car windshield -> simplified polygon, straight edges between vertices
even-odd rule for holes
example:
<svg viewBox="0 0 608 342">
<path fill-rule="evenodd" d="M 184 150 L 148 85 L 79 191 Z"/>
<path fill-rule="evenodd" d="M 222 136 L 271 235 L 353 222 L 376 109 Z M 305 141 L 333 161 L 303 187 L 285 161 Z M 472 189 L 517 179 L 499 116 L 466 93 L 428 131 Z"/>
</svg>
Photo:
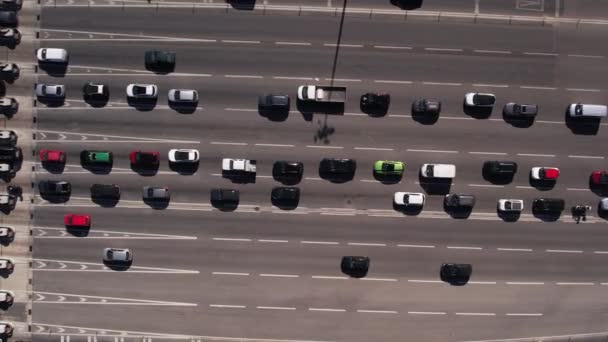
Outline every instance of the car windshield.
<svg viewBox="0 0 608 342">
<path fill-rule="evenodd" d="M 175 158 L 179 160 L 188 160 L 189 158 L 189 152 L 185 151 L 177 151 L 175 154 Z"/>
<path fill-rule="evenodd" d="M 582 106 L 581 104 L 577 104 L 575 107 L 575 115 L 582 115 Z"/>
<path fill-rule="evenodd" d="M 41 55 L 44 59 L 45 57 L 46 59 L 47 51 L 46 49 L 42 49 L 41 54 Z"/>
<path fill-rule="evenodd" d="M 383 171 L 387 172 L 391 172 L 395 170 L 395 164 L 393 163 L 383 163 L 382 167 Z"/>
<path fill-rule="evenodd" d="M 302 96 L 304 100 L 307 100 L 308 98 L 308 86 L 304 86 L 302 89 Z"/>
<path fill-rule="evenodd" d="M 145 95 L 147 91 L 147 87 L 143 86 L 141 86 L 137 85 L 133 87 L 133 93 L 137 95 Z"/>
</svg>

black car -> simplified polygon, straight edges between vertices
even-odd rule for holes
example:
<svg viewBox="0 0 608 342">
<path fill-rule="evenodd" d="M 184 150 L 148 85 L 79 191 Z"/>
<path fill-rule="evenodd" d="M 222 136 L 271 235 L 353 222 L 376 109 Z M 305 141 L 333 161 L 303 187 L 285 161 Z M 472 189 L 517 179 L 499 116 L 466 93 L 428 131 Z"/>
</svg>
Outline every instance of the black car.
<svg viewBox="0 0 608 342">
<path fill-rule="evenodd" d="M 385 111 L 388 110 L 390 103 L 390 94 L 382 93 L 384 94 L 374 93 L 366 93 L 361 96 L 360 103 L 362 110 L 381 110 Z"/>
<path fill-rule="evenodd" d="M 352 178 L 356 170 L 356 161 L 353 159 L 326 158 L 325 158 L 319 163 L 319 172 L 321 175 L 341 177 L 347 177 Z"/>
<path fill-rule="evenodd" d="M 341 271 L 346 274 L 352 277 L 359 278 L 365 277 L 368 272 L 370 264 L 370 258 L 365 256 L 344 256 L 341 261 Z"/>
<path fill-rule="evenodd" d="M 261 110 L 268 111 L 285 112 L 289 112 L 290 108 L 290 99 L 288 95 L 279 95 L 267 94 L 269 95 L 258 96 L 258 108 Z"/>
<path fill-rule="evenodd" d="M 411 107 L 411 111 L 413 115 L 418 115 L 437 116 L 440 114 L 442 105 L 440 101 L 425 99 L 418 99 L 413 102 Z"/>
<path fill-rule="evenodd" d="M 402 9 L 407 10 L 412 10 L 416 9 L 421 8 L 423 1 L 424 0 L 390 0 L 391 4 L 397 6 Z"/>
<path fill-rule="evenodd" d="M 146 69 L 153 71 L 162 71 L 167 72 L 175 70 L 176 54 L 172 52 L 163 51 L 155 50 L 145 51 L 145 65 Z"/>
<path fill-rule="evenodd" d="M 534 104 L 527 104 L 507 103 L 503 108 L 503 113 L 505 116 L 523 118 L 533 118 L 537 116 L 538 112 L 538 106 Z"/>
<path fill-rule="evenodd" d="M 533 200 L 532 209 L 533 212 L 542 213 L 559 213 L 563 211 L 565 207 L 565 202 L 563 199 L 553 198 L 538 198 Z"/>
<path fill-rule="evenodd" d="M 18 25 L 18 21 L 17 12 L 13 11 L 0 11 L 0 26 L 5 27 L 15 27 Z"/>
<path fill-rule="evenodd" d="M 160 163 L 160 156 L 158 152 L 134 151 L 130 152 L 130 161 L 132 166 L 138 168 L 157 168 Z"/>
<path fill-rule="evenodd" d="M 39 191 L 41 195 L 54 196 L 65 196 L 70 195 L 71 191 L 71 183 L 64 181 L 55 181 L 48 180 L 44 181 L 40 181 L 38 185 Z"/>
<path fill-rule="evenodd" d="M 472 273 L 472 264 L 448 263 L 442 263 L 440 270 L 440 276 L 441 280 L 448 283 L 452 285 L 465 285 L 469 280 Z"/>
<path fill-rule="evenodd" d="M 21 9 L 23 4 L 23 0 L 1 0 L 0 3 L 0 10 L 12 10 L 17 11 Z"/>
<path fill-rule="evenodd" d="M 87 82 L 83 87 L 83 97 L 87 100 L 107 100 L 109 97 L 109 89 L 108 85 L 104 84 L 91 82 Z"/>
<path fill-rule="evenodd" d="M 12 47 L 19 44 L 21 41 L 22 35 L 20 31 L 16 29 L 12 28 L 3 28 L 5 29 L 0 29 L 0 43 L 7 46 Z"/>
<path fill-rule="evenodd" d="M 458 208 L 473 208 L 475 204 L 475 196 L 468 194 L 447 194 L 444 199 L 444 204 L 446 207 L 455 209 Z"/>
<path fill-rule="evenodd" d="M 211 190 L 210 195 L 210 199 L 213 204 L 228 205 L 234 205 L 234 206 L 238 205 L 239 199 L 239 190 L 231 189 L 216 188 Z"/>
<path fill-rule="evenodd" d="M 483 165 L 483 173 L 488 176 L 493 177 L 513 177 L 517 171 L 517 163 L 512 161 L 486 161 Z"/>
<path fill-rule="evenodd" d="M 300 189 L 297 187 L 276 187 L 272 189 L 271 198 L 272 202 L 291 203 L 298 203 L 300 196 Z"/>
<path fill-rule="evenodd" d="M 17 134 L 14 131 L 10 130 L 0 130 L 0 147 L 13 147 L 16 145 L 18 138 Z"/>
<path fill-rule="evenodd" d="M 0 66 L 0 79 L 11 82 L 19 78 L 20 74 L 20 69 L 18 65 L 19 64 L 11 63 L 1 63 Z"/>
<path fill-rule="evenodd" d="M 121 194 L 120 187 L 114 184 L 93 184 L 90 188 L 91 198 L 98 199 L 119 199 Z"/>
<path fill-rule="evenodd" d="M 294 161 L 276 161 L 273 166 L 273 170 L 272 173 L 274 178 L 279 181 L 285 181 L 292 182 L 296 183 L 300 181 L 303 175 L 303 163 Z"/>
<path fill-rule="evenodd" d="M 11 164 L 17 161 L 22 159 L 22 152 L 21 148 L 17 147 L 0 147 L 0 162 L 3 162 Z"/>
</svg>

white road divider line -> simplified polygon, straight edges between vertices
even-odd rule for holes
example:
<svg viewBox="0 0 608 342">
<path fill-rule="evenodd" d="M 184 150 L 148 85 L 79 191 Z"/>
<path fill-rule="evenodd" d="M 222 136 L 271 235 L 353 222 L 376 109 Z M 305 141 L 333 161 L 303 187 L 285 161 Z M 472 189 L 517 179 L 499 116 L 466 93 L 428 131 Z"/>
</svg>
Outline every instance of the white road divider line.
<svg viewBox="0 0 608 342">
<path fill-rule="evenodd" d="M 517 316 L 530 317 L 534 317 L 543 316 L 543 314 L 541 313 L 507 313 L 506 316 Z"/>
<path fill-rule="evenodd" d="M 589 191 L 589 189 L 581 188 L 566 188 L 567 191 Z"/>
<path fill-rule="evenodd" d="M 608 254 L 608 251 L 594 251 L 595 254 Z"/>
<path fill-rule="evenodd" d="M 321 181 L 324 180 L 318 177 L 305 177 L 305 180 L 312 180 L 317 181 Z"/>
<path fill-rule="evenodd" d="M 559 282 L 555 284 L 557 285 L 564 286 L 592 286 L 596 284 L 592 282 Z"/>
<path fill-rule="evenodd" d="M 402 244 L 398 244 L 397 247 L 417 248 L 434 248 L 437 246 L 431 245 L 414 245 Z"/>
<path fill-rule="evenodd" d="M 484 155 L 508 155 L 508 153 L 500 152 L 479 152 L 475 151 L 477 152 L 468 152 L 469 154 Z"/>
<path fill-rule="evenodd" d="M 215 304 L 211 304 L 208 306 L 215 308 L 234 308 L 243 309 L 247 307 L 243 305 L 231 305 Z"/>
<path fill-rule="evenodd" d="M 506 186 L 502 185 L 486 184 L 467 184 L 468 186 L 473 187 L 481 187 L 498 188 L 503 188 Z"/>
<path fill-rule="evenodd" d="M 498 283 L 494 281 L 469 281 L 468 284 L 485 285 L 495 285 Z"/>
<path fill-rule="evenodd" d="M 258 79 L 262 79 L 263 77 L 264 76 L 254 75 L 232 75 L 226 74 L 228 75 L 224 75 L 224 77 L 229 78 L 245 78 Z"/>
<path fill-rule="evenodd" d="M 340 44 L 340 47 L 358 48 L 362 48 L 364 46 L 360 44 Z M 334 43 L 324 43 L 323 46 L 330 47 L 335 47 L 338 45 Z"/>
<path fill-rule="evenodd" d="M 476 247 L 462 246 L 447 246 L 447 249 L 455 249 L 472 250 L 481 250 L 484 248 L 480 247 Z"/>
<path fill-rule="evenodd" d="M 339 276 L 326 276 L 312 275 L 314 276 L 310 276 L 314 279 L 321 279 L 338 280 L 347 280 L 348 278 L 349 277 Z"/>
<path fill-rule="evenodd" d="M 363 277 L 365 278 L 360 278 L 360 280 L 365 281 L 377 281 L 392 282 L 396 282 L 399 280 L 392 278 L 373 278 Z"/>
<path fill-rule="evenodd" d="M 534 187 L 530 186 L 516 186 L 516 188 L 521 189 L 534 189 Z"/>
<path fill-rule="evenodd" d="M 357 310 L 358 313 L 370 313 L 387 314 L 398 314 L 398 312 L 397 311 L 387 310 Z"/>
<path fill-rule="evenodd" d="M 523 52 L 524 55 L 530 55 L 547 56 L 558 56 L 558 54 L 556 53 L 550 53 L 532 52 Z"/>
<path fill-rule="evenodd" d="M 341 243 L 337 242 L 321 241 L 300 241 L 301 244 L 312 244 L 329 245 L 338 245 Z"/>
<path fill-rule="evenodd" d="M 605 58 L 605 56 L 597 55 L 589 55 L 573 54 L 569 54 L 566 56 L 570 57 L 585 58 L 593 58 L 598 59 Z"/>
<path fill-rule="evenodd" d="M 254 240 L 247 238 L 212 238 L 212 240 L 219 241 L 228 241 L 245 242 L 250 242 Z"/>
<path fill-rule="evenodd" d="M 314 148 L 331 149 L 342 149 L 345 147 L 339 146 L 333 146 L 315 145 L 308 145 L 305 147 L 310 148 Z"/>
<path fill-rule="evenodd" d="M 378 181 L 374 180 L 368 179 L 363 179 L 359 181 L 362 182 L 375 183 Z"/>
<path fill-rule="evenodd" d="M 517 153 L 518 156 L 536 157 L 555 157 L 555 155 L 551 154 L 539 154 L 521 153 Z"/>
<path fill-rule="evenodd" d="M 256 309 L 267 310 L 288 310 L 293 311 L 297 309 L 294 307 L 279 307 L 261 306 L 257 306 Z"/>
<path fill-rule="evenodd" d="M 407 282 L 416 283 L 442 283 L 442 281 L 438 280 L 424 280 L 408 279 Z"/>
<path fill-rule="evenodd" d="M 300 80 L 311 81 L 315 79 L 316 78 L 308 77 L 297 77 L 279 76 L 274 76 L 271 78 L 279 80 Z"/>
<path fill-rule="evenodd" d="M 228 272 L 212 272 L 212 275 L 222 275 L 239 276 L 250 276 L 250 273 L 246 273 Z"/>
<path fill-rule="evenodd" d="M 460 86 L 463 84 L 461 83 L 440 82 L 422 82 L 422 84 L 427 85 L 436 85 L 453 86 Z"/>
<path fill-rule="evenodd" d="M 240 40 L 221 40 L 221 42 L 228 43 L 246 44 L 258 44 L 262 43 L 260 41 L 256 41 Z"/>
<path fill-rule="evenodd" d="M 414 83 L 412 81 L 396 80 L 374 80 L 375 83 L 380 83 L 397 84 L 410 84 Z"/>
<path fill-rule="evenodd" d="M 224 108 L 224 110 L 229 111 L 243 111 L 252 112 L 256 112 L 259 110 L 254 109 L 240 108 Z"/>
<path fill-rule="evenodd" d="M 212 141 L 211 144 L 214 145 L 232 145 L 241 146 L 245 146 L 249 145 L 247 143 L 237 142 L 220 142 Z"/>
<path fill-rule="evenodd" d="M 392 148 L 385 148 L 367 147 L 354 147 L 355 150 L 363 150 L 380 151 L 394 151 L 394 149 Z"/>
<path fill-rule="evenodd" d="M 289 45 L 306 46 L 310 46 L 311 44 L 312 43 L 302 42 L 282 42 L 278 41 L 274 43 L 277 45 Z"/>
<path fill-rule="evenodd" d="M 286 240 L 277 240 L 261 239 L 256 240 L 259 242 L 268 243 L 287 243 L 290 241 Z"/>
<path fill-rule="evenodd" d="M 456 312 L 455 315 L 464 316 L 496 316 L 496 314 L 494 313 L 490 313 L 472 312 Z"/>
<path fill-rule="evenodd" d="M 404 46 L 394 46 L 378 45 L 374 45 L 374 48 L 383 49 L 398 49 L 409 50 L 413 49 L 412 47 Z"/>
<path fill-rule="evenodd" d="M 334 78 L 333 81 L 340 82 L 360 82 L 363 80 L 359 79 L 350 79 L 338 78 Z M 333 79 L 329 78 L 325 78 L 325 81 L 330 81 Z"/>
<path fill-rule="evenodd" d="M 297 278 L 301 277 L 299 275 L 281 274 L 259 274 L 260 277 L 271 277 L 288 278 Z"/>
<path fill-rule="evenodd" d="M 361 113 L 343 113 L 344 116 L 363 116 L 367 117 L 368 115 Z"/>
<path fill-rule="evenodd" d="M 456 48 L 424 48 L 424 50 L 430 51 L 434 51 L 451 52 L 462 52 L 463 50 L 464 49 Z"/>
<path fill-rule="evenodd" d="M 605 157 L 603 156 L 593 156 L 575 155 L 568 155 L 568 158 L 574 158 L 591 159 L 605 159 Z"/>
<path fill-rule="evenodd" d="M 386 247 L 387 245 L 383 243 L 364 243 L 348 242 L 347 245 L 356 246 L 373 246 Z"/>
<path fill-rule="evenodd" d="M 509 86 L 510 85 L 494 84 L 475 84 L 474 82 L 473 86 L 478 87 L 486 87 L 503 88 L 508 88 Z"/>
<path fill-rule="evenodd" d="M 459 153 L 459 151 L 447 150 L 432 150 L 414 149 L 408 149 L 405 151 L 409 152 L 413 152 L 430 153 L 451 153 L 455 154 Z"/>
<path fill-rule="evenodd" d="M 561 250 L 547 249 L 546 252 L 551 253 L 583 253 L 583 251 L 581 250 Z"/>
<path fill-rule="evenodd" d="M 536 86 L 520 86 L 521 89 L 526 89 L 543 90 L 557 90 L 557 88 L 556 87 L 552 87 Z"/>
<path fill-rule="evenodd" d="M 532 252 L 533 250 L 534 249 L 520 248 L 497 248 L 498 251 L 505 251 L 522 252 Z"/>
<path fill-rule="evenodd" d="M 266 147 L 295 147 L 295 145 L 287 144 L 274 144 L 260 143 L 256 143 L 255 146 Z"/>
<path fill-rule="evenodd" d="M 512 54 L 512 51 L 498 50 L 473 50 L 474 52 L 479 53 L 483 53 L 500 54 Z"/>
<path fill-rule="evenodd" d="M 576 88 L 566 88 L 567 91 L 571 91 L 588 92 L 600 92 L 600 89 L 594 89 Z"/>
<path fill-rule="evenodd" d="M 343 312 L 347 311 L 345 309 L 341 309 L 325 308 L 308 308 L 309 311 L 313 311 L 328 312 Z"/>
<path fill-rule="evenodd" d="M 546 283 L 542 282 L 506 282 L 507 285 L 543 285 Z"/>
<path fill-rule="evenodd" d="M 446 312 L 440 312 L 422 311 L 408 311 L 408 314 L 415 315 L 446 315 Z"/>
</svg>

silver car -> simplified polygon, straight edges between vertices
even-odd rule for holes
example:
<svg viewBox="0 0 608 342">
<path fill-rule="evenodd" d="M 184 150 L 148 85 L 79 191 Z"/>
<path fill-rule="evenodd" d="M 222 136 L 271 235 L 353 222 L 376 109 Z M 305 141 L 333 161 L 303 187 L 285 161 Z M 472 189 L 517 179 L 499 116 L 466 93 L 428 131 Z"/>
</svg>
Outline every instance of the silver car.
<svg viewBox="0 0 608 342">
<path fill-rule="evenodd" d="M 168 98 L 170 102 L 186 104 L 196 104 L 199 98 L 197 90 L 185 89 L 171 89 L 168 94 Z"/>
<path fill-rule="evenodd" d="M 6 271 L 11 272 L 14 268 L 14 262 L 12 259 L 8 258 L 0 258 L 0 271 Z"/>
<path fill-rule="evenodd" d="M 159 200 L 167 201 L 170 199 L 170 195 L 169 190 L 167 187 L 144 186 L 142 190 L 142 196 L 144 200 Z"/>
<path fill-rule="evenodd" d="M 61 99 L 65 98 L 65 85 L 47 84 L 37 84 L 35 90 L 36 88 L 36 96 L 44 98 L 50 98 Z"/>
<path fill-rule="evenodd" d="M 37 59 L 39 63 L 49 63 L 68 64 L 69 56 L 67 50 L 59 48 L 39 48 L 36 53 Z"/>
<path fill-rule="evenodd" d="M 114 248 L 105 248 L 103 252 L 103 261 L 113 263 L 130 263 L 133 259 L 133 255 L 130 249 Z"/>
<path fill-rule="evenodd" d="M 12 305 L 14 301 L 15 296 L 13 292 L 5 290 L 0 290 L 0 305 Z"/>
<path fill-rule="evenodd" d="M 6 227 L 0 227 L 0 240 L 11 240 L 13 239 L 15 235 L 15 231 L 13 228 L 4 226 Z"/>
</svg>

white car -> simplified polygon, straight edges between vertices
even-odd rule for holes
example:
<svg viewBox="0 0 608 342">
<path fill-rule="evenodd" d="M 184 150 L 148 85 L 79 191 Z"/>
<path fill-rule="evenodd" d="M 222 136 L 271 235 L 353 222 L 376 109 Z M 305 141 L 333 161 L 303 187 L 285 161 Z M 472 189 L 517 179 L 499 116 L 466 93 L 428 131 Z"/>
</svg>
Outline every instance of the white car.
<svg viewBox="0 0 608 342">
<path fill-rule="evenodd" d="M 524 207 L 524 203 L 523 200 L 519 199 L 499 199 L 498 202 L 498 210 L 502 212 L 519 212 L 523 211 Z"/>
<path fill-rule="evenodd" d="M 556 181 L 559 176 L 560 172 L 558 168 L 552 167 L 533 167 L 531 170 L 530 174 L 532 179 L 539 180 L 545 180 Z"/>
<path fill-rule="evenodd" d="M 6 28 L 4 29 L 0 29 L 0 41 L 4 42 L 8 44 L 19 44 L 21 40 L 21 32 L 16 29 L 10 28 Z"/>
<path fill-rule="evenodd" d="M 65 98 L 65 85 L 47 84 L 37 84 L 35 90 L 36 88 L 36 94 L 38 97 L 47 98 L 61 99 Z"/>
<path fill-rule="evenodd" d="M 8 258 L 0 258 L 0 271 L 12 271 L 14 268 L 14 262 L 12 259 Z"/>
<path fill-rule="evenodd" d="M 171 89 L 168 94 L 168 101 L 176 103 L 189 103 L 193 104 L 198 102 L 199 96 L 198 98 L 198 93 L 196 90 L 186 89 Z"/>
<path fill-rule="evenodd" d="M 0 227 L 0 240 L 11 240 L 13 239 L 15 235 L 15 231 L 13 228 L 9 227 Z"/>
<path fill-rule="evenodd" d="M 394 204 L 402 206 L 415 206 L 422 207 L 425 202 L 425 196 L 423 193 L 405 192 L 395 192 L 394 197 Z"/>
<path fill-rule="evenodd" d="M 156 85 L 150 84 L 129 84 L 126 89 L 127 96 L 131 98 L 144 99 L 153 99 L 157 97 L 158 93 L 158 89 Z"/>
<path fill-rule="evenodd" d="M 608 198 L 602 198 L 600 201 L 599 205 L 599 209 L 603 212 L 608 212 Z"/>
<path fill-rule="evenodd" d="M 103 252 L 103 258 L 104 262 L 125 263 L 130 263 L 133 259 L 133 255 L 130 249 L 116 248 L 105 248 Z"/>
<path fill-rule="evenodd" d="M 4 321 L 0 321 L 0 337 L 4 338 L 7 337 L 12 337 L 13 335 L 13 333 L 14 327 L 12 323 Z"/>
<path fill-rule="evenodd" d="M 195 149 L 171 149 L 168 153 L 168 158 L 170 162 L 175 163 L 194 163 L 199 161 L 199 151 Z"/>
<path fill-rule="evenodd" d="M 496 102 L 496 98 L 494 94 L 484 93 L 467 93 L 464 100 L 465 106 L 472 107 L 481 107 L 492 108 Z"/>
<path fill-rule="evenodd" d="M 9 305 L 9 306 L 13 304 L 14 300 L 15 297 L 13 292 L 5 290 L 0 290 L 0 305 Z"/>
<path fill-rule="evenodd" d="M 69 60 L 69 56 L 67 50 L 59 48 L 39 48 L 36 53 L 37 59 L 39 63 L 51 63 L 68 64 Z"/>
</svg>

